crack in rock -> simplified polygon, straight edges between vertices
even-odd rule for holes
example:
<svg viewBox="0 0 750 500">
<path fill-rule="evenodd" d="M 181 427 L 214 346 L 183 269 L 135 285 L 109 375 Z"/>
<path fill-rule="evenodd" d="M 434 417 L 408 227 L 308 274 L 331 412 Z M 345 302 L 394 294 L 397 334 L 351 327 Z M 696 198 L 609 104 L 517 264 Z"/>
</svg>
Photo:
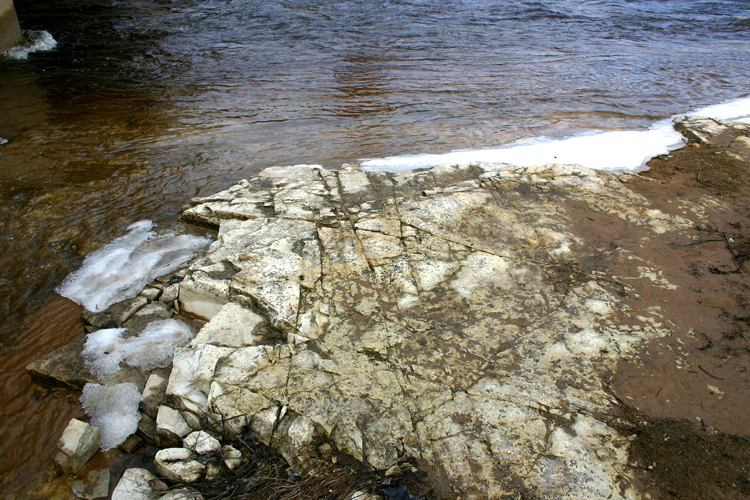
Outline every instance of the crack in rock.
<svg viewBox="0 0 750 500">
<path fill-rule="evenodd" d="M 195 342 L 178 351 L 167 391 L 167 403 L 178 410 L 203 411 L 238 428 L 247 425 L 301 471 L 316 439 L 326 438 L 341 451 L 384 471 L 403 458 L 419 459 L 443 472 L 456 494 L 466 499 L 499 498 L 528 488 L 541 498 L 621 498 L 619 479 L 626 476 L 627 439 L 598 418 L 613 407 L 605 382 L 619 359 L 646 340 L 668 334 L 658 310 L 649 310 L 648 328 L 634 327 L 646 321 L 592 275 L 556 278 L 552 271 L 573 260 L 581 243 L 561 200 L 569 199 L 645 227 L 656 234 L 681 229 L 692 222 L 645 207 L 645 200 L 608 174 L 568 165 L 522 168 L 505 165 L 476 164 L 469 167 L 450 165 L 396 174 L 368 173 L 348 164 L 336 172 L 297 167 L 273 167 L 214 196 L 193 200 L 182 217 L 187 221 L 219 229 L 218 238 L 203 258 L 192 264 L 180 292 L 184 309 L 209 320 Z M 270 344 L 263 335 L 227 332 L 227 328 L 243 329 L 237 319 L 254 316 L 247 329 L 263 322 L 281 333 L 287 344 Z M 220 312 L 227 302 L 249 309 Z"/>
</svg>

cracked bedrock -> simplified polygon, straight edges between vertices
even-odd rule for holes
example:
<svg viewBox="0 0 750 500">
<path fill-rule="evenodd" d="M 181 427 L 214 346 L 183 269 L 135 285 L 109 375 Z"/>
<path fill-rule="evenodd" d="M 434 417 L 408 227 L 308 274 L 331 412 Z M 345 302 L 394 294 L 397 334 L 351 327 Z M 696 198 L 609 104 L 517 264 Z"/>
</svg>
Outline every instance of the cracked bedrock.
<svg viewBox="0 0 750 500">
<path fill-rule="evenodd" d="M 608 426 L 603 417 L 615 404 L 604 383 L 618 361 L 645 340 L 669 334 L 657 307 L 635 313 L 621 300 L 629 285 L 615 278 L 570 272 L 580 241 L 572 231 L 565 200 L 587 203 L 590 210 L 609 213 L 658 234 L 688 227 L 691 221 L 648 208 L 647 200 L 629 190 L 612 175 L 575 166 L 521 167 L 479 164 L 467 167 L 449 166 L 394 174 L 365 172 L 353 165 L 334 171 L 296 167 L 273 167 L 214 196 L 193 200 L 182 220 L 218 230 L 218 237 L 204 257 L 193 263 L 179 293 L 184 310 L 210 321 L 188 347 L 177 349 L 167 391 L 168 405 L 239 429 L 250 427 L 262 441 L 276 448 L 296 470 L 305 471 L 313 446 L 320 438 L 377 469 L 386 470 L 404 459 L 418 459 L 436 469 L 463 498 L 497 498 L 524 488 L 543 498 L 616 498 L 626 495 L 619 480 L 627 475 L 627 438 Z"/>
</svg>

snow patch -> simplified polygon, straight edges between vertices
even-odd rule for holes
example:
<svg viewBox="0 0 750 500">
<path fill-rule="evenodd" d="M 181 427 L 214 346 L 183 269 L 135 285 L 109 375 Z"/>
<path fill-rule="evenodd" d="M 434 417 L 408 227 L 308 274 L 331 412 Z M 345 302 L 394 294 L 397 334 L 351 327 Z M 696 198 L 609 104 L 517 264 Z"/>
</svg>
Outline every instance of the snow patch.
<svg viewBox="0 0 750 500">
<path fill-rule="evenodd" d="M 57 293 L 72 300 L 93 312 L 102 311 L 112 304 L 135 296 L 150 282 L 157 277 L 171 272 L 179 268 L 196 256 L 196 251 L 206 250 L 212 239 L 199 236 L 166 234 L 158 236 L 152 231 L 153 223 L 147 220 L 135 223 L 128 227 L 128 233 L 86 257 L 81 268 L 67 276 L 59 287 L 55 289 Z"/>
<path fill-rule="evenodd" d="M 500 163 L 523 166 L 554 164 L 577 164 L 588 168 L 612 171 L 637 171 L 649 159 L 658 154 L 665 154 L 682 146 L 684 137 L 673 129 L 670 121 L 660 122 L 647 131 L 611 131 L 581 135 L 561 140 L 551 140 L 543 137 L 536 139 L 517 141 L 508 146 L 495 149 L 460 151 L 439 155 L 425 155 L 390 157 L 362 162 L 362 169 L 369 171 L 381 171 L 396 172 L 413 169 L 431 167 L 447 163 L 451 164 L 468 165 L 475 162 Z"/>
<path fill-rule="evenodd" d="M 95 376 L 105 382 L 120 368 L 120 363 L 124 362 L 128 365 L 148 370 L 160 367 L 166 367 L 172 363 L 175 349 L 187 345 L 196 334 L 191 327 L 184 322 L 174 319 L 151 321 L 138 336 L 127 338 L 122 337 L 127 328 L 104 329 L 88 334 L 82 353 L 85 365 Z"/>
<path fill-rule="evenodd" d="M 647 130 L 633 131 L 597 131 L 559 140 L 552 140 L 544 137 L 520 140 L 508 145 L 492 149 L 455 151 L 445 154 L 428 154 L 397 156 L 361 161 L 361 167 L 367 171 L 377 171 L 398 172 L 447 164 L 468 165 L 475 162 L 500 163 L 526 167 L 533 165 L 562 164 L 577 164 L 589 168 L 614 172 L 641 171 L 646 169 L 645 163 L 655 156 L 667 153 L 684 145 L 684 137 L 673 128 L 672 121 L 676 116 L 670 119 L 658 121 Z M 698 109 L 688 114 L 724 120 L 730 120 L 750 123 L 750 96 L 721 104 Z"/>
<path fill-rule="evenodd" d="M 101 437 L 101 448 L 106 451 L 115 447 L 124 442 L 127 437 L 136 432 L 140 419 L 139 404 L 143 399 L 135 384 L 131 383 L 117 384 L 109 387 L 96 384 L 87 383 L 83 389 L 80 401 L 87 415 L 91 416 L 91 425 L 98 427 Z"/>
<path fill-rule="evenodd" d="M 693 115 L 702 116 L 721 120 L 738 121 L 736 122 L 750 123 L 750 96 L 716 105 L 710 106 L 696 110 L 689 114 Z"/>
<path fill-rule="evenodd" d="M 28 58 L 29 54 L 39 51 L 51 50 L 56 47 L 57 42 L 48 31 L 44 31 L 28 30 L 23 32 L 23 39 L 18 45 L 6 50 L 2 54 L 3 56 L 12 59 L 24 60 Z"/>
</svg>

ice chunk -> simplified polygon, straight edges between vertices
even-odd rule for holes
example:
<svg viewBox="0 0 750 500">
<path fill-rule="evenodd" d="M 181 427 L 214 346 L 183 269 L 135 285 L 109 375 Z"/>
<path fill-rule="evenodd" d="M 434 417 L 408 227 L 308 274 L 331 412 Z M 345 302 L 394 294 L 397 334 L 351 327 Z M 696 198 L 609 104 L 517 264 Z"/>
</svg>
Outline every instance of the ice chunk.
<svg viewBox="0 0 750 500">
<path fill-rule="evenodd" d="M 81 353 L 86 367 L 95 376 L 99 379 L 105 382 L 119 369 L 120 362 L 124 361 L 124 353 L 121 345 L 126 341 L 122 338 L 122 334 L 128 329 L 124 328 L 115 328 L 111 329 L 102 329 L 88 335 Z"/>
<path fill-rule="evenodd" d="M 369 171 L 383 171 L 394 172 L 435 166 L 447 163 L 465 165 L 475 162 L 502 163 L 520 166 L 555 164 L 577 164 L 590 168 L 616 172 L 641 170 L 646 161 L 658 154 L 665 154 L 684 145 L 682 135 L 674 130 L 670 121 L 662 121 L 643 131 L 614 131 L 600 132 L 576 136 L 560 140 L 550 140 L 543 137 L 535 139 L 518 141 L 510 145 L 494 149 L 459 151 L 443 154 L 404 156 L 368 160 L 361 163 L 363 169 Z"/>
<path fill-rule="evenodd" d="M 152 230 L 153 224 L 149 221 L 140 221 L 128 227 L 128 233 L 87 256 L 80 269 L 68 275 L 60 286 L 56 288 L 57 293 L 78 303 L 90 311 L 97 312 L 105 309 L 115 302 L 134 297 L 151 281 L 158 276 L 174 271 L 192 259 L 197 251 L 207 249 L 211 242 L 210 238 L 200 236 L 167 234 L 158 236 Z"/>
<path fill-rule="evenodd" d="M 750 123 L 750 97 L 746 97 L 699 109 L 690 114 L 712 118 L 720 120 L 726 120 L 737 121 L 746 123 Z"/>
<path fill-rule="evenodd" d="M 147 370 L 168 366 L 172 361 L 175 349 L 186 345 L 194 338 L 195 333 L 191 327 L 184 322 L 174 319 L 167 319 L 150 322 L 138 336 L 123 338 L 126 328 L 106 329 L 99 330 L 88 335 L 82 353 L 85 365 L 94 375 L 106 382 L 119 368 L 121 362 Z"/>
<path fill-rule="evenodd" d="M 135 384 L 131 383 L 122 383 L 110 387 L 87 383 L 82 390 L 81 403 L 87 415 L 91 416 L 91 425 L 98 427 L 101 437 L 101 448 L 106 451 L 117 446 L 137 430 L 140 419 L 140 414 L 138 410 L 142 397 Z"/>
<path fill-rule="evenodd" d="M 673 129 L 672 122 L 673 118 L 656 122 L 648 130 L 597 131 L 559 140 L 551 140 L 544 137 L 520 140 L 508 145 L 492 149 L 455 151 L 444 154 L 407 155 L 365 160 L 360 163 L 365 171 L 383 171 L 394 172 L 431 167 L 447 163 L 467 165 L 473 162 L 504 163 L 519 166 L 558 164 L 578 164 L 589 168 L 617 172 L 646 170 L 645 163 L 654 156 L 667 153 L 684 145 L 683 136 Z M 750 97 L 746 97 L 699 109 L 688 113 L 722 120 L 730 120 L 750 123 Z"/>
<path fill-rule="evenodd" d="M 23 33 L 23 40 L 17 45 L 1 53 L 0 54 L 8 58 L 23 60 L 28 58 L 29 54 L 34 52 L 50 50 L 56 47 L 57 42 L 49 32 L 37 30 L 25 30 Z"/>
</svg>

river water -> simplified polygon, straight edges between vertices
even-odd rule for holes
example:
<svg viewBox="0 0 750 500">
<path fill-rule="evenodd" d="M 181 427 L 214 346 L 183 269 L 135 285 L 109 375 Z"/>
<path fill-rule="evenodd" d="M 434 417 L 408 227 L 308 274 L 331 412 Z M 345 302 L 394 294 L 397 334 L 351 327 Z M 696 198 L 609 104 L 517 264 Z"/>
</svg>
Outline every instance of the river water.
<svg viewBox="0 0 750 500">
<path fill-rule="evenodd" d="M 119 235 L 135 220 L 150 219 L 165 228 L 176 221 L 182 205 L 192 196 L 209 194 L 270 165 L 312 163 L 334 168 L 344 162 L 398 155 L 496 147 L 521 139 L 542 136 L 560 138 L 593 130 L 644 129 L 656 121 L 697 108 L 747 96 L 750 90 L 750 4 L 745 0 L 551 0 L 547 1 L 369 0 L 18 0 L 16 6 L 23 30 L 47 30 L 59 44 L 52 50 L 33 53 L 23 60 L 0 59 L 0 139 L 0 194 L 0 355 L 4 380 L 2 425 L 9 433 L 0 448 L 3 474 L 18 475 L 20 459 L 8 459 L 8 450 L 27 449 L 26 472 L 44 466 L 48 450 L 73 411 L 66 395 L 56 395 L 59 404 L 37 418 L 40 408 L 23 368 L 24 362 L 57 347 L 79 332 L 69 319 L 76 310 L 55 300 L 52 289 L 91 251 Z"/>
</svg>

